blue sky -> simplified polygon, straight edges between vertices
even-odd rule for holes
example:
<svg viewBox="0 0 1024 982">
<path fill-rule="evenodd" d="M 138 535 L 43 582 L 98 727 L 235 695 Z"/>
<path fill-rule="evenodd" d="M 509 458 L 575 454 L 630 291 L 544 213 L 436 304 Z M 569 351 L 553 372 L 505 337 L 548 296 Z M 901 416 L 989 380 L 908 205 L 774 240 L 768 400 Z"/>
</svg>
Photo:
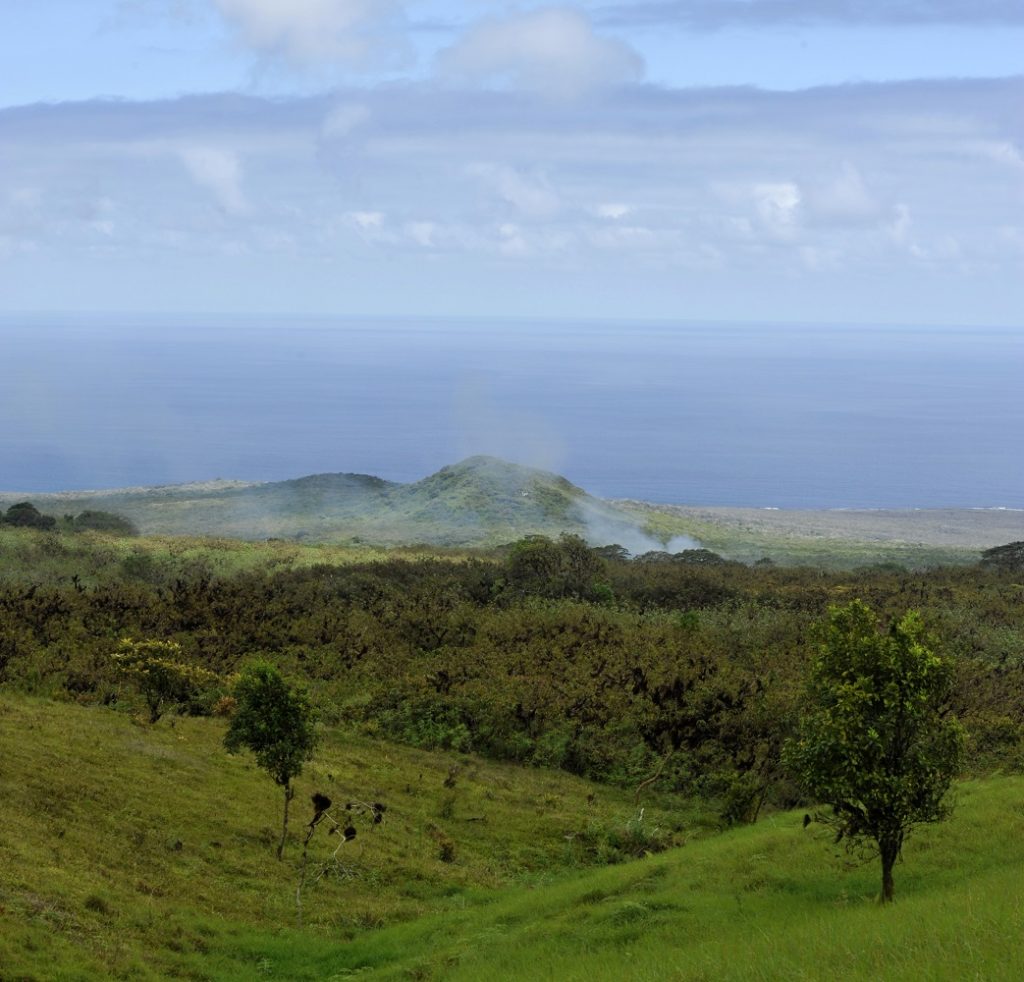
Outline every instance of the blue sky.
<svg viewBox="0 0 1024 982">
<path fill-rule="evenodd" d="M 465 0 L 38 0 L 0 8 L 0 311 L 297 312 L 344 315 L 486 315 L 989 324 L 1020 325 L 1024 317 L 1024 3 L 1015 0 L 592 0 L 556 5 Z"/>
</svg>

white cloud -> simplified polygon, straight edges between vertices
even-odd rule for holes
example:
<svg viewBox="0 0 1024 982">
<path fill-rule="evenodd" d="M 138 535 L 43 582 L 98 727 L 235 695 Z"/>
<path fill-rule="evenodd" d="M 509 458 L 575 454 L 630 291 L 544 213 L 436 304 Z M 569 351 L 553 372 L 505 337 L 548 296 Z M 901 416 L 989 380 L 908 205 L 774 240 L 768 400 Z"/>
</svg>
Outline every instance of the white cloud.
<svg viewBox="0 0 1024 982">
<path fill-rule="evenodd" d="M 962 246 L 955 236 L 945 233 L 926 243 L 914 242 L 909 247 L 910 254 L 916 259 L 924 263 L 948 266 L 955 261 L 961 259 L 963 254 Z"/>
<path fill-rule="evenodd" d="M 602 226 L 591 231 L 588 237 L 589 241 L 599 248 L 649 252 L 656 249 L 669 249 L 680 240 L 677 232 L 659 232 L 643 226 L 616 225 L 612 227 Z"/>
<path fill-rule="evenodd" d="M 807 243 L 808 235 L 848 236 L 854 233 L 885 233 L 892 242 L 905 240 L 908 234 L 909 211 L 905 206 L 884 203 L 868 186 L 857 167 L 847 161 L 837 171 L 807 166 L 808 162 L 795 159 L 791 162 L 811 172 L 797 180 L 739 183 L 713 182 L 712 192 L 732 209 L 730 214 L 717 216 L 713 223 L 732 237 L 753 242 L 800 245 L 804 264 L 809 268 L 819 269 L 835 266 L 836 250 Z"/>
<path fill-rule="evenodd" d="M 779 239 L 791 239 L 796 235 L 801 218 L 802 195 L 799 186 L 793 182 L 782 182 L 778 183 L 760 183 L 753 186 L 751 192 L 756 214 L 763 228 L 772 236 Z"/>
<path fill-rule="evenodd" d="M 560 198 L 543 175 L 527 176 L 510 166 L 490 163 L 475 163 L 467 167 L 467 173 L 480 181 L 524 216 L 536 219 L 550 218 L 561 208 Z"/>
<path fill-rule="evenodd" d="M 639 81 L 644 73 L 643 59 L 631 48 L 621 41 L 598 36 L 586 16 L 577 10 L 565 7 L 553 7 L 486 21 L 474 27 L 454 45 L 442 52 L 439 59 L 441 73 L 450 78 L 478 83 L 497 83 L 562 99 L 574 99 L 594 90 Z"/>
<path fill-rule="evenodd" d="M 868 188 L 859 170 L 847 161 L 836 175 L 811 183 L 805 191 L 807 209 L 813 221 L 823 224 L 856 226 L 877 224 L 886 210 Z"/>
<path fill-rule="evenodd" d="M 971 304 L 992 321 L 1018 320 L 1024 297 L 1019 237 L 1024 206 L 1015 149 L 1024 145 L 1018 114 L 1024 80 L 998 82 L 836 87 L 803 93 L 710 90 L 675 93 L 646 87 L 621 89 L 585 106 L 544 102 L 517 93 L 441 89 L 428 85 L 338 91 L 329 96 L 285 99 L 215 96 L 148 103 L 87 102 L 0 110 L 4 163 L 0 176 L 0 232 L 6 257 L 0 291 L 22 307 L 45 306 L 50 285 L 67 270 L 88 269 L 68 306 L 90 290 L 117 304 L 117 285 L 141 270 L 166 269 L 166 280 L 144 282 L 169 305 L 185 305 L 196 283 L 241 306 L 290 298 L 327 308 L 337 303 L 337 270 L 345 269 L 365 308 L 521 308 L 532 295 L 541 306 L 558 296 L 563 311 L 620 313 L 632 301 L 654 315 L 673 316 L 685 299 L 693 316 L 733 316 L 745 303 L 753 316 L 773 316 L 773 301 L 821 317 L 840 303 L 850 320 L 884 296 L 893 300 L 891 318 L 977 318 Z M 226 222 L 210 203 L 247 220 Z M 930 127 L 900 126 L 929 116 Z M 775 289 L 798 279 L 801 289 Z"/>
<path fill-rule="evenodd" d="M 370 110 L 365 105 L 356 103 L 343 103 L 333 107 L 325 117 L 321 127 L 321 137 L 326 140 L 343 139 L 347 137 L 370 117 Z"/>
<path fill-rule="evenodd" d="M 43 192 L 38 186 L 28 185 L 22 185 L 9 188 L 0 197 L 0 232 L 22 233 L 33 231 L 39 226 L 44 200 Z"/>
<path fill-rule="evenodd" d="M 798 254 L 804 266 L 810 271 L 815 272 L 830 271 L 840 269 L 842 264 L 842 252 L 835 248 L 823 248 L 818 246 L 804 245 L 799 248 Z"/>
<path fill-rule="evenodd" d="M 499 240 L 497 246 L 500 253 L 505 256 L 519 258 L 528 256 L 531 251 L 526 239 L 519 227 L 513 223 L 505 223 L 498 227 Z"/>
<path fill-rule="evenodd" d="M 244 215 L 251 209 L 241 187 L 242 169 L 237 155 L 230 151 L 211 147 L 193 146 L 178 149 L 178 154 L 187 171 L 197 185 L 213 193 L 221 207 L 228 213 L 234 215 Z"/>
<path fill-rule="evenodd" d="M 1016 145 L 1009 141 L 987 141 L 982 143 L 979 149 L 981 155 L 999 164 L 1004 165 L 1018 172 L 1024 171 L 1024 155 Z"/>
<path fill-rule="evenodd" d="M 378 229 L 382 227 L 384 222 L 385 217 L 383 213 L 376 211 L 357 211 L 350 212 L 345 216 L 351 223 L 360 229 L 365 230 Z"/>
<path fill-rule="evenodd" d="M 220 12 L 240 33 L 245 43 L 259 52 L 282 57 L 292 64 L 302 66 L 340 63 L 348 67 L 364 67 L 383 53 L 394 51 L 398 39 L 386 29 L 402 14 L 401 4 L 395 0 L 212 0 Z"/>
<path fill-rule="evenodd" d="M 627 205 L 620 203 L 603 203 L 594 207 L 593 211 L 598 217 L 611 220 L 618 220 L 628 215 L 632 209 Z"/>
<path fill-rule="evenodd" d="M 911 211 L 906 205 L 901 203 L 895 206 L 893 221 L 885 228 L 892 241 L 898 245 L 904 245 L 908 243 L 912 224 Z"/>
<path fill-rule="evenodd" d="M 28 255 L 33 253 L 39 248 L 33 240 L 4 234 L 0 232 L 0 259 L 9 258 L 16 255 Z"/>
<path fill-rule="evenodd" d="M 409 238 L 416 244 L 424 248 L 434 248 L 436 244 L 435 239 L 438 231 L 438 227 L 434 222 L 428 221 L 414 221 L 406 224 L 405 231 Z"/>
</svg>

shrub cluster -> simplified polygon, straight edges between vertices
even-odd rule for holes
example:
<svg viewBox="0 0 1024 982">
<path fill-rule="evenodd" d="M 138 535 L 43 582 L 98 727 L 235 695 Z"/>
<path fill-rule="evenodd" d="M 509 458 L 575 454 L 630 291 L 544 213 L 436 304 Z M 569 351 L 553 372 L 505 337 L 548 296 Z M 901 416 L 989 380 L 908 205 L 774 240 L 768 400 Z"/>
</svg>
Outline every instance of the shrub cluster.
<svg viewBox="0 0 1024 982">
<path fill-rule="evenodd" d="M 60 522 L 54 516 L 42 513 L 30 501 L 23 501 L 10 506 L 5 513 L 0 509 L 0 525 L 48 531 L 60 528 L 69 531 L 96 531 L 118 536 L 135 536 L 139 534 L 137 527 L 129 519 L 114 513 L 98 510 L 86 510 L 76 515 L 64 515 Z"/>
<path fill-rule="evenodd" d="M 54 517 L 42 514 L 32 503 L 25 501 L 10 506 L 5 513 L 0 511 L 0 523 L 16 527 L 46 530 L 53 529 L 58 522 Z"/>
</svg>

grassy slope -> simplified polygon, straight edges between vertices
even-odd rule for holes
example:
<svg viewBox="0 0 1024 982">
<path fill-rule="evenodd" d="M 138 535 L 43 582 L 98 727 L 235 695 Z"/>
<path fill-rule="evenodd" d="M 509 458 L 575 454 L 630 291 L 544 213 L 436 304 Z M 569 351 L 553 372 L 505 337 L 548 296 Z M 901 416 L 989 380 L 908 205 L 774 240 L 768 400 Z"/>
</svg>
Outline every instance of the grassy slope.
<svg viewBox="0 0 1024 982">
<path fill-rule="evenodd" d="M 387 804 L 386 821 L 372 832 L 366 820 L 354 819 L 360 835 L 339 854 L 344 863 L 305 891 L 305 929 L 295 930 L 296 847 L 294 841 L 283 864 L 273 858 L 282 801 L 279 789 L 246 758 L 227 756 L 220 744 L 225 725 L 220 720 L 164 719 L 153 728 L 136 723 L 125 713 L 7 696 L 0 699 L 0 979 L 74 979 L 191 977 L 252 979 L 263 960 L 288 962 L 274 977 L 321 978 L 316 964 L 337 951 L 340 943 L 373 928 L 461 906 L 511 883 L 524 884 L 598 859 L 596 847 L 623 828 L 635 812 L 630 795 L 558 774 L 387 745 L 349 734 L 329 733 L 321 752 L 297 782 L 292 827 L 297 830 L 310 818 L 309 794 L 320 789 L 341 805 L 350 795 Z M 340 840 L 319 835 L 310 852 L 317 864 L 327 859 Z M 647 820 L 667 826 L 677 817 L 654 808 Z M 454 789 L 443 785 L 453 764 L 459 767 Z M 445 840 L 454 848 L 453 862 L 441 860 Z"/>
<path fill-rule="evenodd" d="M 585 830 L 619 825 L 631 811 L 627 796 L 593 788 L 563 776 L 465 760 L 455 790 L 443 788 L 450 758 L 335 735 L 299 785 L 296 825 L 315 786 L 340 799 L 356 790 L 390 804 L 385 825 L 345 849 L 348 877 L 329 876 L 305 892 L 306 928 L 294 928 L 295 848 L 284 865 L 272 858 L 279 803 L 272 784 L 243 759 L 225 757 L 218 744 L 223 723 L 185 719 L 148 728 L 108 711 L 9 698 L 0 701 L 0 794 L 5 825 L 0 847 L 0 976 L 29 979 L 153 978 L 278 979 L 370 978 L 677 979 L 1009 979 L 1024 976 L 1024 779 L 998 778 L 963 784 L 954 820 L 913 836 L 897 874 L 897 905 L 879 909 L 875 865 L 849 867 L 822 830 L 802 830 L 799 814 L 772 816 L 755 827 L 709 837 L 687 816 L 691 839 L 683 848 L 641 861 L 591 872 L 579 870 Z M 455 863 L 439 860 L 440 834 L 456 843 Z M 664 812 L 648 811 L 650 824 L 672 821 Z M 335 840 L 315 840 L 318 860 Z"/>
<path fill-rule="evenodd" d="M 192 485 L 124 491 L 27 496 L 44 512 L 59 515 L 92 508 L 116 512 L 132 520 L 147 535 L 214 535 L 253 539 L 283 537 L 326 542 L 370 542 L 383 545 L 418 543 L 451 546 L 502 544 L 532 533 L 557 535 L 564 531 L 583 532 L 585 525 L 576 505 L 585 501 L 587 507 L 626 527 L 636 527 L 632 519 L 612 506 L 598 501 L 560 476 L 488 457 L 472 457 L 411 484 L 399 484 L 364 475 L 326 474 L 289 481 L 252 485 Z M 0 508 L 26 496 L 0 494 Z"/>
<path fill-rule="evenodd" d="M 962 784 L 958 813 L 948 824 L 920 831 L 908 844 L 897 877 L 898 902 L 890 909 L 878 906 L 876 865 L 849 868 L 821 831 L 803 831 L 799 814 L 787 814 L 647 860 L 578 876 L 529 892 L 507 893 L 498 901 L 365 936 L 316 963 L 323 977 L 395 978 L 593 980 L 907 979 L 1015 979 L 1024 977 L 1024 951 L 1019 943 L 1024 922 L 1024 780 L 1007 778 Z"/>
</svg>

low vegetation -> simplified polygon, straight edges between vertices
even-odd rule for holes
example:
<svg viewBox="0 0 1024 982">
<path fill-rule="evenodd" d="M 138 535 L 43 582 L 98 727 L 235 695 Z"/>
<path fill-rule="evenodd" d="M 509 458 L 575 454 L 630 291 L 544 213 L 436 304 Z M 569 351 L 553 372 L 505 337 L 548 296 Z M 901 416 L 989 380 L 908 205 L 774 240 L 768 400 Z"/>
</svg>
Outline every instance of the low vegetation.
<svg viewBox="0 0 1024 982">
<path fill-rule="evenodd" d="M 320 977 L 469 980 L 488 978 L 614 982 L 625 979 L 793 980 L 916 980 L 1016 979 L 1024 972 L 1019 932 L 1024 909 L 1024 783 L 1019 779 L 998 778 L 960 785 L 957 812 L 947 823 L 924 830 L 907 845 L 903 895 L 895 909 L 878 906 L 875 869 L 855 864 L 812 825 L 804 831 L 799 812 L 778 814 L 757 825 L 734 830 L 645 861 L 572 877 L 529 892 L 505 890 L 492 901 L 361 936 L 351 944 L 305 962 L 279 949 L 271 956 L 284 974 L 312 963 Z"/>
<path fill-rule="evenodd" d="M 647 796 L 641 817 L 632 795 L 555 772 L 423 751 L 327 730 L 324 744 L 300 780 L 295 807 L 305 822 L 314 819 L 313 793 L 326 793 L 338 818 L 356 798 L 386 803 L 383 821 L 353 814 L 354 839 L 324 833 L 311 841 L 301 930 L 297 921 L 298 860 L 275 861 L 278 813 L 255 763 L 220 751 L 224 721 L 185 717 L 142 726 L 123 713 L 8 695 L 0 698 L 0 783 L 6 832 L 0 840 L 0 960 L 5 976 L 27 980 L 137 978 L 225 979 L 598 979 L 913 979 L 1017 978 L 1024 970 L 1018 932 L 1024 909 L 1024 779 L 1001 776 L 959 784 L 956 811 L 947 823 L 923 829 L 907 842 L 896 910 L 877 906 L 877 870 L 852 859 L 817 822 L 803 829 L 802 811 L 774 813 L 755 825 L 718 833 L 706 812 L 675 799 Z"/>
<path fill-rule="evenodd" d="M 280 802 L 256 761 L 248 754 L 228 755 L 221 745 L 229 724 L 219 718 L 164 717 L 154 727 L 123 712 L 12 695 L 0 694 L 0 798 L 5 827 L 0 849 L 0 976 L 25 980 L 137 978 L 322 978 L 312 961 L 372 929 L 483 902 L 503 887 L 534 890 L 554 876 L 631 859 L 712 833 L 713 819 L 698 807 L 647 794 L 641 817 L 632 793 L 599 786 L 565 774 L 404 747 L 327 727 L 315 757 L 295 781 L 295 832 L 283 863 L 274 858 L 280 834 Z M 315 813 L 312 795 L 331 798 L 330 812 L 356 833 L 350 838 L 324 831 L 310 842 L 301 933 L 297 930 L 298 845 Z M 387 806 L 381 822 L 357 807 L 362 802 Z"/>
<path fill-rule="evenodd" d="M 14 690 L 95 704 L 132 706 L 111 654 L 125 638 L 177 645 L 175 660 L 226 679 L 257 655 L 306 685 L 326 721 L 413 745 L 552 767 L 629 788 L 657 774 L 657 787 L 714 801 L 728 821 L 750 821 L 765 806 L 786 807 L 800 796 L 779 762 L 782 741 L 791 732 L 813 656 L 813 632 L 831 608 L 861 598 L 887 627 L 915 609 L 954 665 L 950 709 L 968 726 L 970 766 L 1018 766 L 1024 749 L 1024 616 L 1017 574 L 998 567 L 943 568 L 921 573 L 873 568 L 847 573 L 712 561 L 702 552 L 627 561 L 587 547 L 578 539 L 531 539 L 491 556 L 389 556 L 377 559 L 271 544 L 255 546 L 62 537 L 27 529 L 4 530 L 13 575 L 0 583 L 0 681 Z M 227 692 L 221 684 L 177 701 L 188 713 L 209 714 Z"/>
<path fill-rule="evenodd" d="M 484 552 L 415 549 L 388 553 L 353 547 L 154 538 L 7 523 L 0 530 L 0 787 L 9 837 L 0 841 L 0 964 L 20 978 L 321 977 L 747 978 L 750 964 L 764 965 L 764 977 L 905 977 L 924 964 L 935 978 L 974 977 L 1020 958 L 998 939 L 972 950 L 959 923 L 993 940 L 1021 913 L 1022 816 L 1019 777 L 1024 759 L 1024 588 L 1011 561 L 917 570 L 878 565 L 847 571 L 735 563 L 705 548 L 629 558 L 621 548 L 590 548 L 580 536 L 530 537 Z M 843 847 L 867 841 L 883 856 L 883 897 L 892 898 L 893 866 L 902 851 L 900 902 L 948 931 L 945 955 L 906 960 L 902 947 L 937 943 L 933 925 L 878 920 L 876 874 Z M 955 775 L 963 776 L 951 825 L 929 824 L 948 813 L 946 793 Z M 876 940 L 835 946 L 851 923 Z M 959 891 L 952 870 L 971 878 Z"/>
</svg>

